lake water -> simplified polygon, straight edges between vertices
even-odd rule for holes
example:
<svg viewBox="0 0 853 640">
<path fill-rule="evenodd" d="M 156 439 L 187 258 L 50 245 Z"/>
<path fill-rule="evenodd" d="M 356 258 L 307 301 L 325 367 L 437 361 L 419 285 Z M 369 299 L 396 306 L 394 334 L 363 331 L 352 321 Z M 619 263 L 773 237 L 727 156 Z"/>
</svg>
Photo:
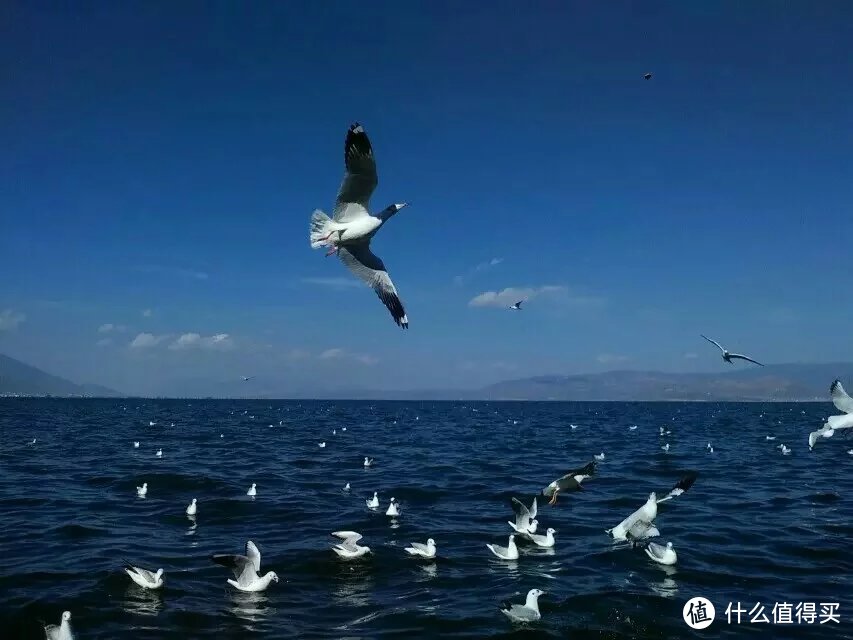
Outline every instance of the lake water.
<svg viewBox="0 0 853 640">
<path fill-rule="evenodd" d="M 837 435 L 808 452 L 807 435 L 835 410 L 828 404 L 521 403 L 211 401 L 0 399 L 0 637 L 17 639 L 45 637 L 38 619 L 57 624 L 63 610 L 70 610 L 76 638 L 267 638 L 681 638 L 685 637 L 852 638 L 853 605 L 851 588 L 853 525 L 853 440 Z M 555 527 L 558 541 L 553 551 L 522 546 L 518 562 L 502 562 L 490 555 L 485 543 L 507 544 L 512 496 L 528 501 L 550 481 L 604 451 L 606 457 L 584 491 L 563 496 L 553 508 L 540 498 L 540 528 Z M 614 547 L 604 532 L 640 506 L 652 490 L 662 494 L 691 469 L 701 474 L 689 492 L 660 506 L 657 526 L 678 552 L 679 564 L 668 568 L 651 562 L 641 550 Z M 210 553 L 240 553 L 249 538 L 261 549 L 263 571 L 274 569 L 282 580 L 261 594 L 239 593 L 225 583 L 231 572 L 209 561 Z M 772 625 L 726 618 L 728 602 L 751 610 L 759 601 L 771 621 L 773 604 L 838 603 L 840 623 Z M 521 602 L 534 586 L 547 592 L 540 602 L 543 620 L 528 629 L 514 627 L 497 609 L 502 600 Z M 375 553 L 364 561 L 342 562 L 331 552 L 331 530 L 358 530 Z M 714 624 L 704 631 L 692 631 L 681 617 L 686 600 L 706 596 L 717 609 Z M 141 591 L 122 570 L 123 560 L 166 572 L 162 591 Z M 403 547 L 434 537 L 439 557 L 432 563 L 408 557 Z M 384 513 L 391 495 L 401 503 L 402 514 L 395 522 Z M 374 513 L 364 503 L 377 490 L 383 507 Z M 192 497 L 199 500 L 195 524 L 184 513 Z M 148 497 L 138 499 L 135 487 L 148 482 Z M 255 500 L 244 495 L 253 481 L 259 489 Z M 364 455 L 377 459 L 374 468 L 363 468 Z M 786 457 L 775 447 L 782 442 L 793 449 Z M 661 439 L 660 425 L 673 433 Z"/>
</svg>

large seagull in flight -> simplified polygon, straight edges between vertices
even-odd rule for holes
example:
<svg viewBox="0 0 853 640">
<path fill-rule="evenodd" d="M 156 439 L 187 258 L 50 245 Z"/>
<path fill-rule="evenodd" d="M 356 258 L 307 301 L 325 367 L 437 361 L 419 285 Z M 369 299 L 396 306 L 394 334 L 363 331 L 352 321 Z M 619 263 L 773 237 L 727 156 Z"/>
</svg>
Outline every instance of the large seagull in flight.
<svg viewBox="0 0 853 640">
<path fill-rule="evenodd" d="M 755 364 L 760 366 L 764 366 L 763 364 L 751 358 L 741 354 L 731 353 L 717 342 L 701 334 L 700 336 L 718 347 L 722 353 L 723 360 L 732 365 L 732 359 L 741 359 Z"/>
<path fill-rule="evenodd" d="M 407 203 L 392 204 L 375 216 L 369 215 L 368 206 L 370 197 L 378 183 L 375 161 L 371 144 L 362 125 L 355 123 L 350 127 L 345 140 L 345 174 L 338 193 L 332 219 L 320 210 L 314 210 L 311 218 L 310 241 L 312 249 L 327 246 L 331 247 L 326 256 L 336 254 L 352 273 L 373 288 L 382 302 L 387 307 L 398 326 L 408 329 L 408 318 L 396 289 L 381 259 L 370 251 L 370 241 L 384 223 L 404 207 Z"/>
</svg>

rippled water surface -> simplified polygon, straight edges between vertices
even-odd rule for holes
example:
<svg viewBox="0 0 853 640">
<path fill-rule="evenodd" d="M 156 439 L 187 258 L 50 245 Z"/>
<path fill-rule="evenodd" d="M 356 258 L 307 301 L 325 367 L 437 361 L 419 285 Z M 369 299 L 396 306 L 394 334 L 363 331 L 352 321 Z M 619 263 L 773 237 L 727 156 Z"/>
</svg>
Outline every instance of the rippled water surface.
<svg viewBox="0 0 853 640">
<path fill-rule="evenodd" d="M 55 623 L 69 609 L 77 638 L 390 638 L 441 637 L 663 638 L 739 636 L 852 638 L 851 545 L 853 538 L 853 440 L 837 435 L 808 452 L 806 437 L 833 408 L 828 404 L 420 403 L 0 399 L 0 636 L 17 639 L 43 637 L 39 619 Z M 500 562 L 485 549 L 487 541 L 506 545 L 512 495 L 528 500 L 551 480 L 602 452 L 607 455 L 584 491 L 563 497 L 554 508 L 540 501 L 540 528 L 552 526 L 559 532 L 553 551 L 522 546 L 518 562 Z M 650 491 L 665 492 L 689 469 L 700 477 L 686 494 L 660 506 L 657 523 L 664 540 L 672 541 L 680 559 L 674 568 L 654 564 L 640 550 L 613 547 L 604 532 L 641 505 Z M 775 602 L 839 602 L 841 623 L 791 627 L 726 624 L 725 607 L 731 601 L 771 608 Z M 263 570 L 275 570 L 282 580 L 261 594 L 238 593 L 224 582 L 231 574 L 208 559 L 212 552 L 240 553 L 249 538 L 261 549 Z M 544 590 L 541 622 L 528 629 L 514 628 L 496 608 L 503 599 L 518 601 L 534 586 Z M 362 562 L 343 562 L 331 552 L 331 530 L 358 530 L 375 554 Z M 718 611 L 712 628 L 691 631 L 682 620 L 683 603 L 697 594 L 711 599 Z M 120 569 L 125 559 L 166 573 L 163 591 L 140 591 Z M 435 563 L 410 558 L 403 547 L 434 537 L 440 553 Z M 394 521 L 383 513 L 392 495 L 401 503 L 402 515 Z M 383 508 L 372 513 L 364 502 L 378 490 Z M 199 499 L 195 523 L 183 512 L 192 498 Z M 135 487 L 148 482 L 148 497 L 137 499 Z M 255 500 L 244 495 L 253 481 L 259 488 Z M 785 457 L 774 447 L 782 442 L 794 449 Z M 363 469 L 363 456 L 376 458 L 374 468 Z M 673 432 L 662 440 L 660 425 Z"/>
</svg>

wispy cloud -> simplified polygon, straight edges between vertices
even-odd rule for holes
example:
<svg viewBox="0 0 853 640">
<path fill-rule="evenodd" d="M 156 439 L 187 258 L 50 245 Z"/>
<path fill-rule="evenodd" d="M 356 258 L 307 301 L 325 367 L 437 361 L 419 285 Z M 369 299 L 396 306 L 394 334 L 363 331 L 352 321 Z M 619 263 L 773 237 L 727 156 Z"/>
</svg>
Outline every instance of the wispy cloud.
<svg viewBox="0 0 853 640">
<path fill-rule="evenodd" d="M 468 280 L 478 274 L 491 269 L 502 263 L 505 259 L 496 257 L 484 262 L 480 263 L 469 270 L 465 273 L 454 277 L 454 283 L 457 285 L 461 285 Z"/>
<path fill-rule="evenodd" d="M 209 336 L 203 336 L 197 333 L 184 333 L 167 347 L 171 350 L 201 349 L 204 350 L 229 350 L 234 347 L 234 342 L 228 333 L 222 333 Z"/>
<path fill-rule="evenodd" d="M 11 331 L 15 329 L 26 320 L 26 315 L 23 313 L 15 311 L 10 308 L 0 312 L 0 331 Z"/>
<path fill-rule="evenodd" d="M 311 285 L 342 289 L 345 288 L 360 288 L 365 286 L 362 282 L 354 278 L 342 277 L 305 277 L 300 279 L 301 283 Z"/>
<path fill-rule="evenodd" d="M 144 332 L 139 334 L 130 342 L 129 347 L 133 349 L 142 349 L 155 347 L 160 343 L 168 338 L 166 335 L 156 336 L 150 333 Z"/>
<path fill-rule="evenodd" d="M 143 315 L 141 316 L 148 318 L 152 317 L 153 313 L 152 309 L 148 308 L 143 310 L 142 310 L 141 314 Z"/>
<path fill-rule="evenodd" d="M 98 333 L 105 334 L 116 332 L 123 332 L 127 330 L 127 327 L 123 325 L 110 323 L 104 323 L 98 327 Z"/>
<path fill-rule="evenodd" d="M 138 272 L 153 274 L 161 274 L 183 278 L 189 280 L 195 280 L 201 281 L 209 279 L 209 274 L 203 271 L 192 269 L 159 265 L 143 265 L 135 268 Z"/>
<path fill-rule="evenodd" d="M 351 353 L 342 348 L 329 348 L 320 353 L 318 358 L 323 360 L 344 359 L 353 360 L 369 366 L 375 365 L 379 362 L 378 358 L 367 354 L 363 354 Z"/>
<path fill-rule="evenodd" d="M 545 285 L 547 286 L 516 288 L 512 287 L 504 289 L 500 291 L 489 291 L 481 293 L 470 300 L 468 304 L 472 307 L 507 307 L 521 300 L 526 301 L 539 297 L 548 297 L 555 298 L 568 295 L 568 290 L 565 286 Z"/>
</svg>

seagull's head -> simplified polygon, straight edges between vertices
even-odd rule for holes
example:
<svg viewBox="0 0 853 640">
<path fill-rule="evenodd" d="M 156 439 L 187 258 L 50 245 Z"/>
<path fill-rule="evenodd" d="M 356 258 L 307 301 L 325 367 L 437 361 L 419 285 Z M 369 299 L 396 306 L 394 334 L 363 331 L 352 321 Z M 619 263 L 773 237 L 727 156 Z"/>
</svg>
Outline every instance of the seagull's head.
<svg viewBox="0 0 853 640">
<path fill-rule="evenodd" d="M 556 533 L 556 530 L 552 528 L 548 528 L 546 532 L 548 534 L 552 535 Z"/>
<path fill-rule="evenodd" d="M 532 589 L 527 596 L 537 598 L 543 595 L 544 595 L 545 592 L 539 589 Z"/>
<path fill-rule="evenodd" d="M 427 546 L 433 547 L 435 546 L 435 542 L 434 539 L 430 538 L 427 541 Z"/>
<path fill-rule="evenodd" d="M 156 573 L 155 576 L 155 581 L 157 581 L 161 579 L 163 575 L 164 571 L 162 568 L 159 568 Z"/>
<path fill-rule="evenodd" d="M 67 622 L 71 620 L 71 615 L 70 611 L 64 611 L 62 614 L 61 619 L 63 622 Z"/>
<path fill-rule="evenodd" d="M 267 573 L 267 576 L 273 581 L 277 583 L 279 582 L 279 578 L 275 572 L 271 571 Z"/>
<path fill-rule="evenodd" d="M 657 501 L 655 492 L 651 492 L 649 496 L 647 502 L 650 503 L 654 503 Z"/>
</svg>

